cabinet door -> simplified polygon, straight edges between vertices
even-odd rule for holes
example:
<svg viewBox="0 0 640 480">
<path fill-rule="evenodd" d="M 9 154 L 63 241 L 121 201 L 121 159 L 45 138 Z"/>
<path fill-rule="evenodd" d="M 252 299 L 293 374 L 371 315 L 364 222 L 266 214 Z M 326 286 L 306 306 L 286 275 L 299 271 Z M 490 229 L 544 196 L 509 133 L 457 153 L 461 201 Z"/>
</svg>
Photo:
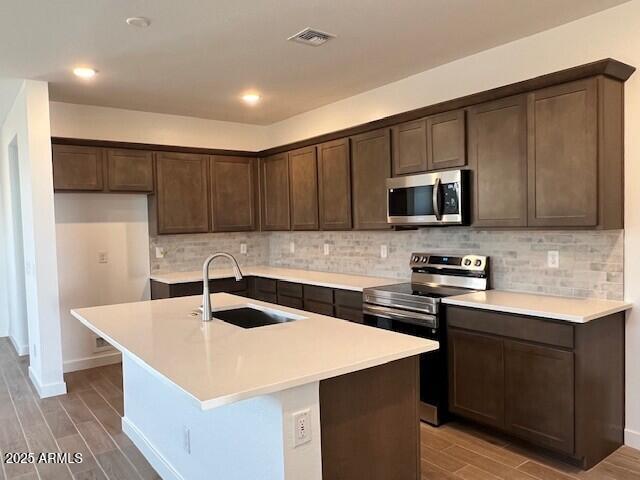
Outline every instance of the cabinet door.
<svg viewBox="0 0 640 480">
<path fill-rule="evenodd" d="M 506 428 L 515 435 L 545 447 L 572 454 L 574 450 L 574 361 L 572 352 L 553 348 L 505 340 L 505 380 Z"/>
<path fill-rule="evenodd" d="M 504 427 L 504 372 L 503 341 L 498 338 L 459 330 L 451 328 L 448 332 L 449 367 L 449 406 L 451 411 L 464 417 L 492 426 Z"/>
<path fill-rule="evenodd" d="M 149 193 L 153 191 L 154 184 L 153 171 L 153 152 L 137 150 L 109 149 L 106 152 L 108 184 L 108 190 L 115 192 L 138 192 Z"/>
<path fill-rule="evenodd" d="M 289 181 L 288 153 L 281 153 L 261 159 L 261 182 L 262 206 L 261 211 L 262 219 L 261 226 L 263 230 L 290 230 Z"/>
<path fill-rule="evenodd" d="M 211 224 L 213 232 L 232 231 L 250 231 L 255 229 L 256 223 L 255 179 L 256 167 L 256 159 L 247 157 L 219 156 L 211 156 L 210 171 L 211 177 L 210 186 L 211 190 L 210 195 L 212 203 L 211 214 Z"/>
<path fill-rule="evenodd" d="M 473 226 L 488 227 L 526 226 L 527 218 L 527 161 L 526 144 L 527 138 L 526 115 L 526 96 L 516 96 L 469 108 L 468 115 L 469 147 L 469 164 L 473 171 L 472 200 Z"/>
<path fill-rule="evenodd" d="M 393 176 L 419 173 L 427 171 L 427 146 L 426 123 L 424 119 L 406 123 L 392 127 L 392 133 L 393 155 L 392 161 L 393 165 Z"/>
<path fill-rule="evenodd" d="M 528 101 L 528 222 L 529 226 L 593 226 L 597 224 L 597 100 L 596 79 L 588 79 L 548 88 L 529 94 Z"/>
<path fill-rule="evenodd" d="M 351 137 L 352 183 L 353 207 L 353 216 L 354 228 L 359 230 L 382 229 L 390 228 L 387 222 L 387 199 L 386 180 L 391 175 L 390 132 L 388 128 Z"/>
<path fill-rule="evenodd" d="M 99 148 L 78 146 L 52 145 L 53 177 L 54 189 L 57 191 L 100 191 L 104 189 L 103 174 L 103 150 Z"/>
<path fill-rule="evenodd" d="M 318 186 L 317 169 L 316 146 L 302 148 L 289 152 L 289 175 L 291 202 L 291 226 L 292 230 L 317 230 L 319 225 L 318 214 Z"/>
<path fill-rule="evenodd" d="M 427 137 L 427 162 L 428 170 L 434 170 L 448 168 L 460 167 L 466 165 L 465 130 L 465 110 L 457 110 L 432 116 L 426 119 Z"/>
<path fill-rule="evenodd" d="M 320 228 L 324 230 L 346 230 L 351 229 L 352 223 L 351 200 L 351 180 L 349 146 L 349 140 L 345 138 L 322 144 L 318 146 L 319 215 L 320 223 Z"/>
<path fill-rule="evenodd" d="M 208 195 L 208 157 L 199 155 L 171 153 L 157 153 L 156 161 L 158 233 L 163 234 L 186 233 L 203 233 L 209 231 Z"/>
</svg>

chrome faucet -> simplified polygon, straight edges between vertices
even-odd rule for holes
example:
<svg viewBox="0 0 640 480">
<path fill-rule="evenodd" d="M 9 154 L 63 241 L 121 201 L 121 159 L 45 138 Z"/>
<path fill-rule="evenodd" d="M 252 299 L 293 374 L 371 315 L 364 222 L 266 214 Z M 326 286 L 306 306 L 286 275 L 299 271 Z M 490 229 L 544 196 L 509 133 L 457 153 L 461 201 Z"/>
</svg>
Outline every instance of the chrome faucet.
<svg viewBox="0 0 640 480">
<path fill-rule="evenodd" d="M 209 282 L 209 266 L 214 259 L 220 257 L 225 257 L 231 261 L 236 281 L 242 280 L 243 276 L 236 260 L 232 255 L 224 252 L 219 252 L 211 255 L 204 261 L 203 268 L 203 302 L 202 321 L 212 321 L 212 316 L 210 295 Z"/>
</svg>

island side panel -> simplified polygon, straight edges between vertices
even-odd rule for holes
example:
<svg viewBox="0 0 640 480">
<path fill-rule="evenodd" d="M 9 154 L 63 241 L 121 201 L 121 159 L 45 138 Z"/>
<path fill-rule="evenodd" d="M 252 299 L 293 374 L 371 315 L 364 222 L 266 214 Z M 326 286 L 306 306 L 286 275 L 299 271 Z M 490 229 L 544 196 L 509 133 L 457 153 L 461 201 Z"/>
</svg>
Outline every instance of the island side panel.
<svg viewBox="0 0 640 480">
<path fill-rule="evenodd" d="M 323 480 L 360 480 L 364 478 L 371 480 L 420 480 L 419 361 L 419 356 L 414 356 L 376 367 L 321 381 L 319 391 Z"/>
</svg>

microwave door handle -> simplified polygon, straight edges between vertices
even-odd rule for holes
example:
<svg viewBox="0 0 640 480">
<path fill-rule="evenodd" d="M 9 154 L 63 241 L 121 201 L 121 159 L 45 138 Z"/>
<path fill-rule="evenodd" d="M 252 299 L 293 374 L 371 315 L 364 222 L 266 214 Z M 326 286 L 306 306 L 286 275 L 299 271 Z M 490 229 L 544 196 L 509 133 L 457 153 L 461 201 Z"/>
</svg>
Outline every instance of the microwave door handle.
<svg viewBox="0 0 640 480">
<path fill-rule="evenodd" d="M 434 213 L 438 221 L 442 220 L 442 216 L 440 202 L 440 198 L 441 180 L 438 176 L 435 181 L 433 188 L 432 200 Z"/>
</svg>

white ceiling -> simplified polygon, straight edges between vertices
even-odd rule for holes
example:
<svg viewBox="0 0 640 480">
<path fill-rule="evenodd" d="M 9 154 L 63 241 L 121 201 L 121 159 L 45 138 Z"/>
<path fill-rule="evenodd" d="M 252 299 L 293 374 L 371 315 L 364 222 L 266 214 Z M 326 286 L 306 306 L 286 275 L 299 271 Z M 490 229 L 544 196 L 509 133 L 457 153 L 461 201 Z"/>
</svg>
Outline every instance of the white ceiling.
<svg viewBox="0 0 640 480">
<path fill-rule="evenodd" d="M 107 106 L 257 124 L 269 124 L 477 52 L 541 31 L 625 2 L 626 0 L 349 0 L 13 0 L 0 1 L 0 76 L 49 80 L 51 98 L 58 101 Z M 310 47 L 286 41 L 287 37 L 310 25 L 338 36 L 322 47 Z M 97 68 L 100 74 L 88 83 L 72 76 L 71 69 L 81 63 Z M 248 107 L 239 100 L 239 94 L 248 89 L 258 89 L 264 97 L 257 107 Z M 153 20 L 150 28 L 140 30 L 125 24 L 125 17 L 143 15 Z"/>
</svg>

